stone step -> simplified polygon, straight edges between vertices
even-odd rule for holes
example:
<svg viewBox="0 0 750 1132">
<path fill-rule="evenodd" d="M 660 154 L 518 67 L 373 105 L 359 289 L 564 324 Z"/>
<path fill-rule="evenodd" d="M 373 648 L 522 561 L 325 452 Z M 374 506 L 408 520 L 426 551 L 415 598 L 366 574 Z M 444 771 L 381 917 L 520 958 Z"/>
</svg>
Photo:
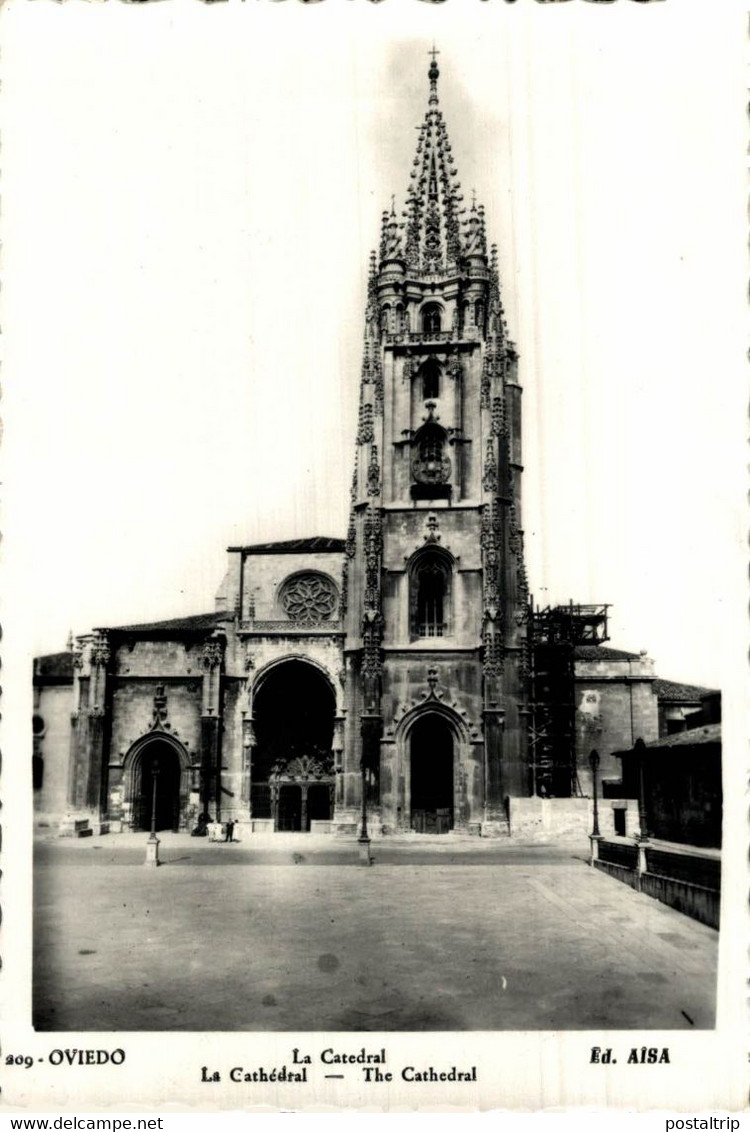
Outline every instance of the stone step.
<svg viewBox="0 0 750 1132">
<path fill-rule="evenodd" d="M 58 831 L 60 837 L 72 837 L 91 836 L 93 832 L 88 818 L 77 818 L 71 815 L 67 815 L 60 821 Z"/>
<path fill-rule="evenodd" d="M 509 838 L 511 835 L 509 822 L 505 819 L 494 819 L 496 820 L 482 822 L 480 828 L 480 837 L 485 838 L 497 839 L 500 838 Z"/>
</svg>

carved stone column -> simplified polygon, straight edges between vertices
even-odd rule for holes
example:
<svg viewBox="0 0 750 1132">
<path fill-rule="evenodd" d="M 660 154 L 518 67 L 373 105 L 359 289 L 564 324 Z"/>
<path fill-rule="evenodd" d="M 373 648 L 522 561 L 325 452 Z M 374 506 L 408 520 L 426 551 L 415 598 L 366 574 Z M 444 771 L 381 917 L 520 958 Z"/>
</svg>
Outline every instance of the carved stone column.
<svg viewBox="0 0 750 1132">
<path fill-rule="evenodd" d="M 215 805 L 215 821 L 221 821 L 221 672 L 225 642 L 224 637 L 214 637 L 204 642 L 202 653 L 203 676 L 201 730 L 201 812 L 208 813 L 213 792 Z"/>
<path fill-rule="evenodd" d="M 504 801 L 503 770 L 503 741 L 504 713 L 498 706 L 488 706 L 484 710 L 485 770 L 485 818 L 482 831 L 484 835 L 491 835 L 495 825 L 501 826 L 504 833 L 507 827 L 507 820 Z"/>
<path fill-rule="evenodd" d="M 344 774 L 343 759 L 344 737 L 344 718 L 339 716 L 334 719 L 334 725 L 332 743 L 332 750 L 335 778 L 334 797 L 336 806 L 344 806 Z M 333 804 L 331 808 L 333 817 Z"/>
<path fill-rule="evenodd" d="M 107 716 L 107 674 L 112 652 L 105 632 L 99 632 L 91 646 L 87 741 L 87 781 L 84 803 L 87 809 L 96 811 L 101 817 L 106 813 L 108 795 L 107 756 L 108 721 Z"/>
<path fill-rule="evenodd" d="M 247 804 L 249 808 L 250 817 L 252 817 L 252 805 L 251 801 L 252 795 L 252 764 L 256 741 L 253 716 L 243 711 L 242 727 L 243 766 L 241 790 L 241 800 Z"/>
<path fill-rule="evenodd" d="M 308 797 L 308 783 L 304 783 L 300 785 L 301 797 L 301 821 L 300 828 L 302 832 L 307 832 L 307 819 Z"/>
</svg>

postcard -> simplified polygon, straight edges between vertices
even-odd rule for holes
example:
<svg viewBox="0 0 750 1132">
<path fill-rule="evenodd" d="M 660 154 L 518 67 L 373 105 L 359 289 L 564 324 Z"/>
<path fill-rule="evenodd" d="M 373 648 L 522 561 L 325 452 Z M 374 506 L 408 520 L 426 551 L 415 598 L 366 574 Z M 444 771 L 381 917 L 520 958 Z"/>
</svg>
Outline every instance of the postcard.
<svg viewBox="0 0 750 1132">
<path fill-rule="evenodd" d="M 4 594 L 2 1092 L 5 1112 L 612 1109 L 735 1112 L 745 1105 L 746 826 L 745 305 L 745 3 L 359 0 L 35 4 L 12 0 L 4 6 L 3 189 Z"/>
</svg>

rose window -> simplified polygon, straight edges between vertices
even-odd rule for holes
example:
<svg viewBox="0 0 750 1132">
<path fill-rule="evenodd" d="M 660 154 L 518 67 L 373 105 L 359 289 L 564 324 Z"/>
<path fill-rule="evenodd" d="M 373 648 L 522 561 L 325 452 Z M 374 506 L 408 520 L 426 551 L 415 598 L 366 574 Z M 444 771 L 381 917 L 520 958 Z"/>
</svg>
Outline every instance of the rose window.
<svg viewBox="0 0 750 1132">
<path fill-rule="evenodd" d="M 290 620 L 306 623 L 329 620 L 337 608 L 338 596 L 337 590 L 331 579 L 321 574 L 310 573 L 293 576 L 285 585 L 281 595 L 281 605 Z"/>
</svg>

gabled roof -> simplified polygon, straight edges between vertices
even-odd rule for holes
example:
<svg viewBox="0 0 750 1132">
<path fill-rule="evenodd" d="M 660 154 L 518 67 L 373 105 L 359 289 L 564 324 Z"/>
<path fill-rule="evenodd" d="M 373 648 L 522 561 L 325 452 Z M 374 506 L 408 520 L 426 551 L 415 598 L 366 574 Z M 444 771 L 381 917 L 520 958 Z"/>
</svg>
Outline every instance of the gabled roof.
<svg viewBox="0 0 750 1132">
<path fill-rule="evenodd" d="M 223 610 L 160 621 L 123 626 L 107 627 L 106 631 L 124 633 L 141 633 L 192 632 L 209 631 L 221 623 L 233 621 L 233 613 Z"/>
<path fill-rule="evenodd" d="M 715 690 L 704 687 L 670 681 L 658 678 L 654 683 L 654 689 L 659 699 L 664 700 L 682 702 L 698 702 L 704 696 L 712 694 Z"/>
<path fill-rule="evenodd" d="M 232 546 L 227 549 L 231 551 L 241 551 L 254 554 L 291 554 L 306 553 L 343 552 L 345 547 L 345 540 L 326 536 L 314 536 L 311 537 L 241 546 Z"/>
<path fill-rule="evenodd" d="M 586 645 L 576 645 L 574 648 L 574 659 L 579 660 L 605 661 L 610 660 L 642 660 L 641 655 L 619 650 L 604 645 L 588 644 Z"/>
</svg>

